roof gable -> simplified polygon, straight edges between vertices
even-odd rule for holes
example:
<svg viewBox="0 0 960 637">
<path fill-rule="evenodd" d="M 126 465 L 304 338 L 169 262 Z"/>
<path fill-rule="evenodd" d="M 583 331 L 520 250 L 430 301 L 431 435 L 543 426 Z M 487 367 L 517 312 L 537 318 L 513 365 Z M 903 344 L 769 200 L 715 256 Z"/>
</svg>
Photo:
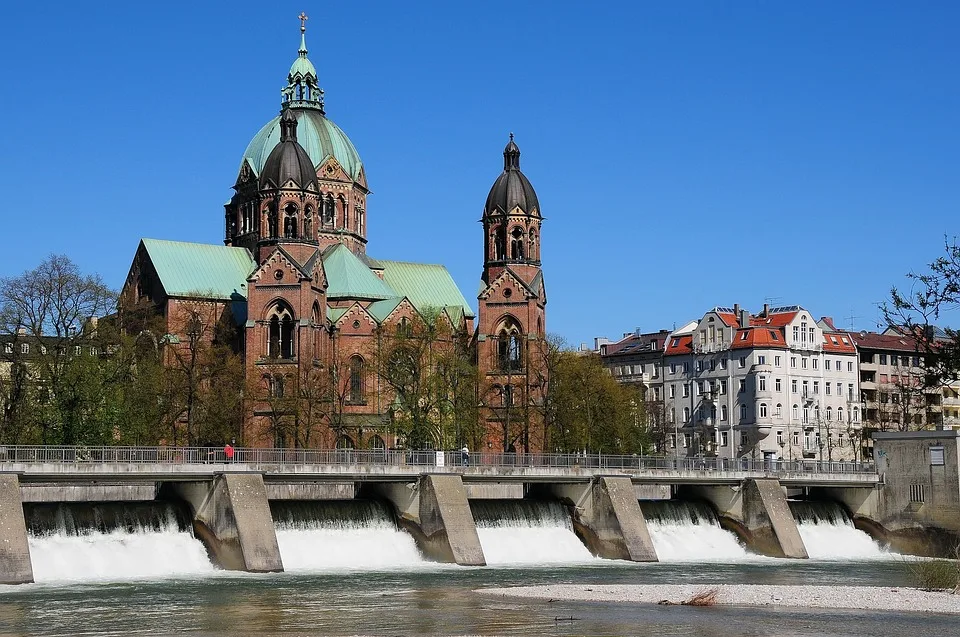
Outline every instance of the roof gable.
<svg viewBox="0 0 960 637">
<path fill-rule="evenodd" d="M 143 238 L 141 244 L 154 269 L 167 296 L 201 298 L 223 300 L 246 298 L 246 282 L 256 265 L 249 251 L 243 248 Z"/>
</svg>

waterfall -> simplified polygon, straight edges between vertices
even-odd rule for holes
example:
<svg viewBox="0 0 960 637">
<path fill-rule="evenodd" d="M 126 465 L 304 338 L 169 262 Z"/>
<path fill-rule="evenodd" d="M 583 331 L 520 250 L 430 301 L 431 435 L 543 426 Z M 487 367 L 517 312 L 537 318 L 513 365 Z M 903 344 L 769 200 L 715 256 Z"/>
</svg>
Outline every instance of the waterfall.
<svg viewBox="0 0 960 637">
<path fill-rule="evenodd" d="M 668 500 L 658 501 L 641 501 L 641 507 L 659 560 L 663 562 L 672 561 L 738 561 L 746 559 L 750 556 L 734 534 L 721 528 L 716 514 L 707 503 Z"/>
<path fill-rule="evenodd" d="M 190 576 L 215 571 L 203 545 L 193 537 L 189 514 L 180 506 L 166 502 L 92 503 L 90 504 L 24 504 L 24 511 L 35 581 L 42 582 L 99 580 L 112 581 L 134 579 Z"/>
<path fill-rule="evenodd" d="M 526 500 L 472 500 L 470 504 L 484 554 L 488 565 L 580 563 L 596 560 L 574 533 L 570 514 L 566 507 L 557 502 Z"/>
<path fill-rule="evenodd" d="M 398 528 L 388 504 L 372 500 L 334 500 L 330 501 L 272 501 L 270 505 L 276 528 L 278 542 L 285 571 L 300 570 L 361 569 L 370 570 L 406 567 L 425 563 L 412 537 Z"/>
<path fill-rule="evenodd" d="M 852 521 L 844 508 L 836 502 L 790 501 L 789 504 L 808 554 L 810 558 L 827 559 L 858 559 L 882 557 L 888 554 L 869 535 L 855 528 Z"/>
</svg>

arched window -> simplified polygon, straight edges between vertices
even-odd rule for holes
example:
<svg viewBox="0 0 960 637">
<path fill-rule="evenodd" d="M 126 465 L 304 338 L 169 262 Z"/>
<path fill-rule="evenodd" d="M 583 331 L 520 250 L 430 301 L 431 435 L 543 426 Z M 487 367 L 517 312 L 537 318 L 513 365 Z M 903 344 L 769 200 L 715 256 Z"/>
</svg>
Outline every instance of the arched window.
<svg viewBox="0 0 960 637">
<path fill-rule="evenodd" d="M 774 414 L 777 419 L 782 418 L 782 404 L 778 403 L 775 408 L 775 414 Z"/>
<path fill-rule="evenodd" d="M 291 309 L 286 304 L 278 303 L 268 312 L 268 357 L 288 359 L 293 358 L 294 346 L 293 340 L 294 336 L 294 317 Z"/>
<path fill-rule="evenodd" d="M 506 239 L 505 236 L 505 228 L 502 226 L 497 226 L 494 231 L 494 260 L 500 261 L 506 259 L 505 252 Z"/>
<path fill-rule="evenodd" d="M 269 390 L 268 392 L 271 397 L 280 398 L 284 398 L 284 377 L 278 374 L 273 376 L 268 377 L 269 386 Z"/>
<path fill-rule="evenodd" d="M 799 408 L 797 404 L 792 405 L 792 417 L 795 421 L 799 419 Z"/>
<path fill-rule="evenodd" d="M 357 233 L 363 236 L 365 231 L 365 211 L 363 207 L 359 204 L 355 206 L 357 217 Z"/>
<path fill-rule="evenodd" d="M 529 233 L 529 245 L 528 256 L 532 259 L 536 259 L 538 253 L 536 247 L 536 239 L 537 237 L 536 230 L 531 229 Z"/>
<path fill-rule="evenodd" d="M 841 423 L 845 422 L 844 421 L 844 414 L 843 409 L 842 407 L 838 407 L 837 412 L 837 420 Z"/>
<path fill-rule="evenodd" d="M 521 332 L 519 324 L 511 318 L 507 318 L 502 322 L 497 330 L 497 350 L 498 366 L 501 371 L 520 371 L 523 367 L 523 357 Z"/>
<path fill-rule="evenodd" d="M 717 412 L 717 410 L 716 405 L 711 405 L 710 410 L 710 417 L 711 423 L 712 423 L 716 422 Z"/>
<path fill-rule="evenodd" d="M 376 451 L 385 451 L 386 447 L 385 442 L 382 437 L 378 435 L 374 435 L 369 442 L 369 449 Z"/>
<path fill-rule="evenodd" d="M 349 208 L 348 204 L 342 196 L 337 198 L 338 208 L 341 213 L 340 217 L 343 219 L 343 226 L 346 230 L 350 227 Z"/>
<path fill-rule="evenodd" d="M 350 378 L 349 379 L 349 388 L 350 402 L 357 404 L 362 403 L 364 399 L 364 361 L 359 355 L 355 355 L 350 358 L 349 367 Z"/>
<path fill-rule="evenodd" d="M 690 420 L 690 408 L 688 407 L 684 407 L 683 410 L 683 422 L 687 424 Z"/>
<path fill-rule="evenodd" d="M 332 195 L 328 195 L 326 199 L 323 200 L 323 223 L 326 225 L 334 225 L 335 219 L 334 201 Z"/>
<path fill-rule="evenodd" d="M 860 416 L 859 408 L 855 407 L 853 409 L 853 422 L 859 422 Z"/>
<path fill-rule="evenodd" d="M 336 442 L 336 449 L 341 450 L 351 450 L 355 448 L 354 440 L 349 436 L 345 435 L 341 435 Z"/>
<path fill-rule="evenodd" d="M 278 235 L 278 220 L 276 208 L 271 204 L 266 211 L 268 228 L 268 234 L 270 238 L 276 238 Z"/>
<path fill-rule="evenodd" d="M 308 206 L 307 206 L 304 213 L 303 238 L 307 240 L 313 240 L 313 220 L 312 209 Z"/>
<path fill-rule="evenodd" d="M 292 202 L 287 204 L 284 210 L 284 238 L 292 239 L 297 237 L 297 219 L 298 207 Z"/>
<path fill-rule="evenodd" d="M 766 418 L 767 416 L 767 404 L 765 403 L 761 403 L 759 407 L 759 417 L 762 418 Z"/>
<path fill-rule="evenodd" d="M 833 412 L 832 407 L 828 406 L 826 409 L 826 420 L 829 422 L 833 420 Z"/>
<path fill-rule="evenodd" d="M 401 317 L 401 319 L 397 325 L 396 328 L 397 335 L 401 337 L 409 337 L 411 334 L 411 330 L 409 322 L 407 317 Z"/>
<path fill-rule="evenodd" d="M 726 422 L 728 418 L 728 412 L 727 405 L 723 404 L 725 405 L 721 405 L 720 412 L 720 418 L 721 422 Z"/>
<path fill-rule="evenodd" d="M 524 231 L 519 227 L 514 227 L 511 233 L 511 251 L 510 249 L 511 259 L 520 260 L 524 258 Z"/>
</svg>

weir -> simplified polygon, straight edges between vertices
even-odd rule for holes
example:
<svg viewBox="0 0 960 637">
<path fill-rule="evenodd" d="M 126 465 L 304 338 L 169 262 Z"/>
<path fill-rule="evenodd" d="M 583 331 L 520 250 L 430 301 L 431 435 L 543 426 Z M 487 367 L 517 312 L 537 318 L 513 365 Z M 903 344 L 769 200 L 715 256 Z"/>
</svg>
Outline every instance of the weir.
<svg viewBox="0 0 960 637">
<path fill-rule="evenodd" d="M 789 501 L 789 506 L 796 522 L 805 547 L 811 558 L 826 559 L 866 559 L 880 557 L 886 553 L 877 542 L 865 532 L 855 527 L 852 518 L 840 503 L 826 501 Z"/>
<path fill-rule="evenodd" d="M 721 527 L 716 513 L 708 503 L 700 501 L 661 500 L 657 501 L 639 501 L 659 561 L 741 561 L 750 555 L 735 534 Z"/>
<path fill-rule="evenodd" d="M 559 502 L 524 499 L 512 500 L 471 500 L 470 505 L 477 528 L 485 558 L 488 564 L 550 564 L 588 562 L 595 559 L 574 532 L 570 511 Z"/>
</svg>

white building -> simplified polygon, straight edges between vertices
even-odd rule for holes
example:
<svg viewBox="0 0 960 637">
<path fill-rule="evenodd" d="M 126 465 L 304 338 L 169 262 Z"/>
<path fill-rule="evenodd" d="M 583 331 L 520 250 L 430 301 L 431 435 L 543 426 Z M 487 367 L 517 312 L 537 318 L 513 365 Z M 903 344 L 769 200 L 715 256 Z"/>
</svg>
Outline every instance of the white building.
<svg viewBox="0 0 960 637">
<path fill-rule="evenodd" d="M 665 346 L 663 372 L 665 414 L 674 451 L 677 455 L 762 458 L 839 460 L 855 458 L 860 428 L 859 376 L 856 346 L 846 333 L 835 330 L 828 318 L 818 323 L 808 311 L 799 306 L 768 308 L 756 316 L 738 307 L 715 307 L 698 320 L 671 334 Z"/>
</svg>

